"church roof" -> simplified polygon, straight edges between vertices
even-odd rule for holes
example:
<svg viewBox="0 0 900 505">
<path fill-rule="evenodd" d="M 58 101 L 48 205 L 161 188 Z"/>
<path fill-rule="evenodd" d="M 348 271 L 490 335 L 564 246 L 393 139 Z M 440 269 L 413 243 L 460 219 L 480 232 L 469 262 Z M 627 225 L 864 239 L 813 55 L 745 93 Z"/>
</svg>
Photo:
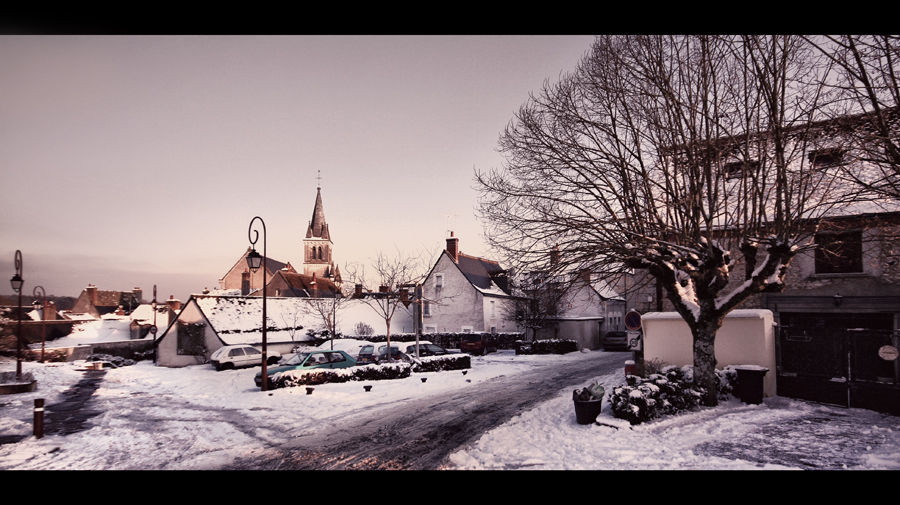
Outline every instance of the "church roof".
<svg viewBox="0 0 900 505">
<path fill-rule="evenodd" d="M 321 188 L 317 188 L 317 194 L 313 214 L 307 231 L 306 238 L 320 238 L 330 240 L 330 236 L 327 223 L 325 222 L 324 211 L 321 194 Z"/>
<path fill-rule="evenodd" d="M 330 279 L 308 275 L 283 271 L 279 271 L 276 275 L 281 276 L 284 280 L 289 289 L 293 292 L 294 296 L 309 296 L 312 291 L 312 283 L 314 279 L 317 287 L 321 295 L 333 297 L 337 290 L 336 286 Z"/>
</svg>

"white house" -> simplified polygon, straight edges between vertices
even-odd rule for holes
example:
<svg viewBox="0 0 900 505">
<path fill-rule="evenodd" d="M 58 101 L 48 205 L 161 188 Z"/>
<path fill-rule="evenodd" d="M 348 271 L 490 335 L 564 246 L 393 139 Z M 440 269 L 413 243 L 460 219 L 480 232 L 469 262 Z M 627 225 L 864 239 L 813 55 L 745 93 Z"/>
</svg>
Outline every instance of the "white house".
<svg viewBox="0 0 900 505">
<path fill-rule="evenodd" d="M 446 247 L 425 279 L 422 286 L 424 300 L 423 313 L 423 329 L 425 333 L 440 332 L 477 332 L 510 333 L 520 331 L 512 317 L 510 307 L 514 299 L 509 290 L 507 272 L 497 262 L 460 253 L 459 240 L 451 233 Z"/>
</svg>

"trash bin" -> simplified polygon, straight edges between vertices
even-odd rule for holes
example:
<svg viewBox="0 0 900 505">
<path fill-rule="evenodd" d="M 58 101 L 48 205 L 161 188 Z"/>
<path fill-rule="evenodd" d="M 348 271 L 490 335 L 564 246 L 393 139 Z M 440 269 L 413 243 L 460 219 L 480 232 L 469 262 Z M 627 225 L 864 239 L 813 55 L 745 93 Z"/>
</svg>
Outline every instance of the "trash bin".
<svg viewBox="0 0 900 505">
<path fill-rule="evenodd" d="M 576 417 L 577 423 L 583 425 L 591 424 L 595 422 L 602 409 L 602 399 L 585 401 L 574 400 Z"/>
<path fill-rule="evenodd" d="M 743 365 L 741 366 L 736 366 L 738 386 L 737 389 L 738 396 L 742 402 L 749 404 L 761 404 L 764 396 L 764 378 L 769 369 L 764 367 L 752 365 Z"/>
<path fill-rule="evenodd" d="M 634 360 L 626 360 L 625 363 L 625 374 L 626 376 L 631 375 L 636 375 L 637 373 L 637 366 Z"/>
</svg>

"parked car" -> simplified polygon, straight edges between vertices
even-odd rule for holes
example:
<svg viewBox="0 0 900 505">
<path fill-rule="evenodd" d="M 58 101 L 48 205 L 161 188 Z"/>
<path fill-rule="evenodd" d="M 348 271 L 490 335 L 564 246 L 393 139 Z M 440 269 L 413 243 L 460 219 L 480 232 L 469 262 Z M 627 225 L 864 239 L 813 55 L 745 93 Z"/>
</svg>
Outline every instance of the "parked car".
<svg viewBox="0 0 900 505">
<path fill-rule="evenodd" d="M 460 342 L 460 349 L 464 352 L 472 354 L 484 355 L 491 352 L 496 352 L 498 349 L 497 339 L 494 335 L 485 333 L 470 333 L 462 336 Z"/>
<path fill-rule="evenodd" d="M 374 345 L 365 345 L 360 348 L 359 354 L 357 356 L 356 360 L 358 365 L 369 364 L 376 364 L 377 362 Z"/>
<path fill-rule="evenodd" d="M 409 362 L 410 358 L 404 353 L 400 351 L 399 346 L 390 345 L 390 357 L 392 361 L 404 361 Z M 376 357 L 376 363 L 381 363 L 388 362 L 388 356 L 387 345 L 380 345 Z"/>
<path fill-rule="evenodd" d="M 603 340 L 603 351 L 628 351 L 628 340 L 626 331 L 610 331 L 605 334 Z"/>
<path fill-rule="evenodd" d="M 242 367 L 261 366 L 262 362 L 262 355 L 261 351 L 250 345 L 231 345 L 220 348 L 211 354 L 210 359 L 210 363 L 214 366 L 217 371 Z M 267 351 L 267 364 L 271 365 L 276 363 L 281 359 L 281 354 L 275 351 Z"/>
<path fill-rule="evenodd" d="M 419 341 L 419 356 L 434 356 L 451 354 L 451 351 L 430 342 L 425 342 Z M 406 346 L 406 354 L 412 356 L 416 356 L 416 343 Z"/>
<path fill-rule="evenodd" d="M 272 376 L 278 373 L 295 370 L 326 369 L 336 369 L 353 367 L 357 364 L 356 360 L 345 352 L 338 350 L 324 351 L 299 352 L 279 366 L 272 367 L 267 369 L 268 382 L 268 386 L 273 386 L 272 380 Z M 262 371 L 256 373 L 255 380 L 257 387 L 260 387 L 262 383 Z"/>
</svg>

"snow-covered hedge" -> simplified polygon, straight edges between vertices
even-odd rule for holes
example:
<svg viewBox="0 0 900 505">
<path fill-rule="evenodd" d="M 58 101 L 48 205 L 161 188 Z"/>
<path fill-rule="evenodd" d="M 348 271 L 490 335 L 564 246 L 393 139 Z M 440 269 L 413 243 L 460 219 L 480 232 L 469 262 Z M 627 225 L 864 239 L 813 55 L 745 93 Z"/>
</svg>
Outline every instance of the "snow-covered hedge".
<svg viewBox="0 0 900 505">
<path fill-rule="evenodd" d="M 453 370 L 459 370 L 471 368 L 471 357 L 467 354 L 449 355 L 422 357 L 418 359 L 412 357 L 413 372 L 417 373 Z"/>
<path fill-rule="evenodd" d="M 558 339 L 543 339 L 545 340 L 525 341 L 516 341 L 516 354 L 564 354 L 578 351 L 576 340 Z"/>
<path fill-rule="evenodd" d="M 679 368 L 670 365 L 657 374 L 651 374 L 646 378 L 635 376 L 628 376 L 626 385 L 617 387 L 610 393 L 609 400 L 615 417 L 627 420 L 633 425 L 666 415 L 697 409 L 706 390 L 693 384 L 693 371 L 691 365 Z M 733 381 L 735 376 L 733 370 L 717 371 L 718 385 L 717 395 L 721 399 L 725 399 L 731 394 Z"/>
<path fill-rule="evenodd" d="M 369 381 L 386 380 L 407 378 L 413 373 L 466 369 L 471 367 L 470 357 L 466 355 L 424 357 L 417 360 L 413 358 L 412 363 L 400 362 L 364 365 L 347 368 L 322 370 L 318 369 L 300 371 L 296 370 L 278 373 L 272 376 L 272 384 L 274 388 L 291 387 L 355 381 Z"/>
</svg>

